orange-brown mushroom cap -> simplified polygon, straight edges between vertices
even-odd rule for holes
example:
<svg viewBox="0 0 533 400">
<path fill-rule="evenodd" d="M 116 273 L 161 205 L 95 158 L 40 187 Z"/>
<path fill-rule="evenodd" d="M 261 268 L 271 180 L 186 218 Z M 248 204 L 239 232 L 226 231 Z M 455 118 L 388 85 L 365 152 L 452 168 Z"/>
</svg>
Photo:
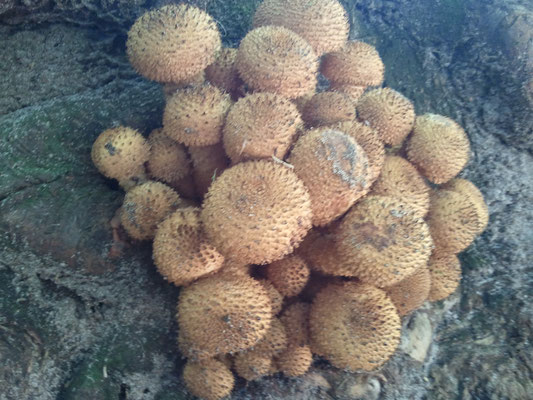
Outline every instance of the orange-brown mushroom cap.
<svg viewBox="0 0 533 400">
<path fill-rule="evenodd" d="M 294 166 L 294 171 L 302 180 L 309 191 L 313 213 L 313 226 L 324 226 L 348 210 L 368 189 L 368 160 L 364 151 L 352 137 L 340 131 L 329 128 L 317 128 L 306 133 L 298 139 L 287 161 Z"/>
<path fill-rule="evenodd" d="M 455 292 L 460 283 L 461 277 L 461 265 L 457 256 L 453 254 L 441 254 L 437 253 L 432 255 L 428 265 L 431 278 L 431 286 L 428 299 L 433 302 L 445 299 Z"/>
<path fill-rule="evenodd" d="M 255 264 L 263 264 L 275 261 L 292 252 L 294 247 L 301 241 L 311 226 L 311 207 L 309 194 L 303 183 L 290 168 L 275 162 L 262 160 L 242 162 L 226 170 L 211 185 L 203 203 L 202 218 L 207 236 L 221 253 L 244 263 Z"/>
<path fill-rule="evenodd" d="M 439 252 L 452 253 L 456 254 L 467 248 L 473 241 L 482 228 L 485 221 L 484 215 L 480 214 L 478 206 L 471 196 L 460 192 L 442 189 L 438 189 L 431 192 L 430 201 L 430 208 L 427 219 L 428 223 L 435 245 Z"/>
<path fill-rule="evenodd" d="M 165 135 L 162 129 L 156 129 L 149 134 L 148 141 L 150 148 L 150 156 L 148 160 L 148 169 L 152 178 L 163 181 L 171 186 L 175 186 L 180 181 L 186 177 L 191 172 L 190 162 L 185 147 L 181 144 L 171 139 Z"/>
<path fill-rule="evenodd" d="M 292 254 L 267 266 L 267 278 L 283 296 L 290 297 L 298 295 L 306 285 L 309 278 L 310 272 L 309 268 L 304 260 L 299 256 Z"/>
<path fill-rule="evenodd" d="M 183 372 L 183 379 L 188 390 L 194 395 L 206 400 L 219 400 L 229 395 L 233 389 L 234 385 L 234 378 L 233 374 L 227 366 L 222 362 L 215 359 L 207 359 L 209 360 L 195 361 L 188 360 L 185 365 Z"/>
<path fill-rule="evenodd" d="M 401 322 L 395 306 L 385 292 L 370 285 L 352 282 L 347 282 L 341 285 L 332 284 L 323 289 L 316 297 L 312 305 L 310 313 L 310 327 L 313 351 L 325 357 L 336 367 L 354 370 L 373 370 L 384 364 L 392 355 L 399 344 L 400 338 Z"/>
<path fill-rule="evenodd" d="M 224 151 L 222 143 L 218 143 L 210 146 L 192 146 L 188 148 L 193 166 L 192 174 L 197 194 L 202 198 L 207 192 L 212 182 L 229 166 L 229 160 Z"/>
<path fill-rule="evenodd" d="M 320 67 L 320 70 L 325 77 L 336 84 L 348 84 L 362 87 L 373 86 L 378 86 L 382 84 L 384 77 L 384 73 L 385 67 L 377 51 L 372 45 L 359 41 L 350 41 L 341 49 L 325 55 Z"/>
<path fill-rule="evenodd" d="M 145 172 L 144 163 L 149 160 L 150 150 L 150 146 L 142 135 L 136 130 L 126 127 L 119 127 L 106 130 L 99 135 L 92 147 L 91 156 L 94 164 L 102 174 L 109 178 L 117 179 L 120 182 L 131 180 L 137 181 L 145 179 Z"/>
<path fill-rule="evenodd" d="M 419 268 L 426 264 L 432 251 L 433 243 L 427 224 L 406 204 L 394 198 L 382 196 L 367 196 L 355 205 L 345 216 L 336 230 L 336 246 L 340 256 L 344 259 L 345 267 L 351 267 L 354 275 L 362 281 L 380 287 L 386 287 L 395 284 L 413 273 Z"/>
<path fill-rule="evenodd" d="M 302 112 L 302 117 L 308 127 L 315 127 L 334 124 L 340 122 L 354 120 L 356 115 L 355 112 L 355 107 L 351 99 L 342 93 L 326 91 L 326 92 L 317 93 L 305 103 Z"/>
<path fill-rule="evenodd" d="M 465 132 L 459 124 L 449 118 L 435 114 L 425 114 L 417 117 L 414 126 L 413 132 L 407 144 L 407 155 L 409 160 L 420 170 L 422 174 L 432 182 L 438 184 L 444 183 L 455 177 L 464 167 L 468 161 L 470 153 L 470 146 L 468 138 Z"/>
<path fill-rule="evenodd" d="M 150 11 L 139 17 L 128 32 L 127 49 L 128 58 L 135 69 L 141 74 L 149 79 L 161 82 L 179 82 L 188 80 L 199 73 L 214 61 L 216 52 L 221 46 L 220 35 L 215 22 L 207 13 L 195 7 L 184 4 L 178 5 L 169 5 Z"/>
<path fill-rule="evenodd" d="M 258 7 L 254 17 L 254 27 L 269 25 L 283 26 L 297 33 L 310 43 L 317 55 L 319 55 L 340 49 L 345 43 L 348 37 L 349 26 L 345 10 L 339 2 L 335 0 L 265 0 Z"/>
<path fill-rule="evenodd" d="M 359 120 L 363 121 L 368 124 L 377 131 L 381 139 L 385 144 L 398 145 L 405 139 L 412 129 L 415 121 L 415 114 L 414 107 L 410 100 L 395 90 L 388 88 L 373 89 L 363 95 L 359 100 L 356 107 Z"/>
<path fill-rule="evenodd" d="M 280 159 L 284 158 L 298 130 L 302 125 L 302 121 L 296 105 L 283 96 L 272 93 L 254 93 L 239 99 L 230 110 L 227 116 L 223 130 L 223 143 L 227 154 L 234 163 L 245 160 L 276 157 Z"/>
<path fill-rule="evenodd" d="M 272 314 L 272 307 L 266 290 L 260 283 L 249 277 L 216 274 L 210 277 L 204 278 L 182 289 L 180 293 L 177 311 L 181 349 L 186 356 L 202 358 L 215 356 L 219 354 L 239 352 L 252 347 L 265 336 L 271 324 Z"/>
<path fill-rule="evenodd" d="M 132 238 L 139 240 L 148 240 L 154 237 L 158 224 L 161 222 L 170 214 L 183 204 L 178 194 L 168 186 L 162 183 L 153 181 L 148 181 L 131 189 L 127 192 L 122 205 L 120 214 L 121 224 Z"/>
<path fill-rule="evenodd" d="M 178 209 L 160 224 L 156 232 L 153 245 L 153 254 L 154 262 L 160 273 L 171 282 L 178 286 L 187 284 L 203 276 L 218 270 L 222 267 L 224 259 L 212 245 L 208 243 L 203 232 L 200 217 L 200 210 L 192 207 Z"/>
<path fill-rule="evenodd" d="M 429 196 L 430 188 L 422 177 L 413 165 L 403 158 L 398 156 L 386 156 L 381 174 L 372 187 L 372 194 L 393 197 L 403 201 L 415 211 L 417 215 L 423 218 L 427 213 L 429 209 Z"/>
<path fill-rule="evenodd" d="M 174 93 L 168 100 L 163 116 L 163 128 L 166 135 L 176 141 L 189 146 L 204 146 L 216 144 L 221 141 L 222 135 L 222 129 L 226 115 L 232 104 L 229 95 L 224 93 L 214 86 L 208 85 L 181 89 Z"/>
<path fill-rule="evenodd" d="M 480 218 L 480 225 L 477 234 L 481 234 L 486 228 L 488 224 L 489 220 L 489 211 L 487 205 L 484 200 L 483 195 L 479 189 L 471 182 L 465 179 L 458 178 L 454 178 L 441 187 L 442 189 L 455 191 L 467 195 L 472 201 L 476 205 Z"/>
<path fill-rule="evenodd" d="M 242 79 L 253 90 L 273 92 L 291 98 L 296 98 L 313 90 L 317 84 L 318 58 L 311 46 L 301 37 L 291 30 L 277 26 L 265 26 L 250 31 L 242 40 L 237 53 L 236 67 Z"/>
<path fill-rule="evenodd" d="M 404 316 L 417 309 L 428 299 L 431 283 L 430 273 L 427 267 L 423 266 L 417 270 L 412 274 L 396 284 L 386 288 L 385 290 L 396 307 L 400 316 Z"/>
<path fill-rule="evenodd" d="M 295 345 L 291 345 L 279 355 L 275 359 L 277 366 L 281 372 L 290 377 L 300 376 L 305 374 L 309 369 L 313 360 L 313 356 L 309 345 L 305 345 L 299 346 Z"/>
<path fill-rule="evenodd" d="M 238 94 L 238 88 L 242 85 L 242 81 L 239 76 L 235 67 L 235 61 L 237 54 L 237 48 L 226 48 L 221 49 L 218 53 L 215 61 L 206 68 L 205 73 L 206 79 L 213 85 L 229 93 L 235 98 Z"/>
</svg>

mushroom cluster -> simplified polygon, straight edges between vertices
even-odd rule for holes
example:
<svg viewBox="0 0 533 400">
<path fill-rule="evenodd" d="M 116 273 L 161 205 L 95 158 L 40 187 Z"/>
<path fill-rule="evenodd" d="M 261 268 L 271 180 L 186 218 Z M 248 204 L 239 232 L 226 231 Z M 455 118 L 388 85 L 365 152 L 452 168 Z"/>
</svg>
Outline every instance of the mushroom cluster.
<svg viewBox="0 0 533 400">
<path fill-rule="evenodd" d="M 147 136 L 124 126 L 105 130 L 94 143 L 91 159 L 103 175 L 117 180 L 127 193 L 118 214 L 120 223 L 133 241 L 152 240 L 154 266 L 169 282 L 182 287 L 177 305 L 178 347 L 187 360 L 182 376 L 191 393 L 208 400 L 219 399 L 231 393 L 236 375 L 250 381 L 279 372 L 291 377 L 305 374 L 315 357 L 323 357 L 334 366 L 354 371 L 379 369 L 397 350 L 401 332 L 401 319 L 427 301 L 442 300 L 454 292 L 462 278 L 458 256 L 488 225 L 488 211 L 481 193 L 472 182 L 456 177 L 468 161 L 470 150 L 467 135 L 459 125 L 448 117 L 432 114 L 416 115 L 412 101 L 391 88 L 383 87 L 384 65 L 373 45 L 348 40 L 349 23 L 342 7 L 337 0 L 265 0 L 256 11 L 254 26 L 237 49 L 223 48 L 215 21 L 203 11 L 186 4 L 170 5 L 147 12 L 134 23 L 128 35 L 127 52 L 131 63 L 141 75 L 161 83 L 167 100 L 161 127 Z M 329 87 L 317 88 L 319 73 L 329 80 Z"/>
</svg>

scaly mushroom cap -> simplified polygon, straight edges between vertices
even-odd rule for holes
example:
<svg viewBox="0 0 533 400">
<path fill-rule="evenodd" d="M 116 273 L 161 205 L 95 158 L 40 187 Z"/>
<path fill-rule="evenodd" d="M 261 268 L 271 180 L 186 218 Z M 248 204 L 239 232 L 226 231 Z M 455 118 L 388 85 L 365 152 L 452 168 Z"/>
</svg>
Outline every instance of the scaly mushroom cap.
<svg viewBox="0 0 533 400">
<path fill-rule="evenodd" d="M 365 91 L 368 86 L 356 85 L 347 83 L 331 81 L 330 82 L 329 90 L 339 92 L 345 94 L 351 101 L 355 106 Z"/>
<path fill-rule="evenodd" d="M 442 254 L 436 253 L 430 257 L 429 264 L 428 266 L 431 278 L 431 285 L 428 300 L 433 301 L 431 302 L 442 300 L 453 294 L 459 285 L 461 278 L 461 267 L 460 262 L 457 256 L 453 254 Z"/>
<path fill-rule="evenodd" d="M 155 179 L 160 180 L 172 186 L 176 185 L 180 181 L 191 173 L 190 162 L 185 147 L 181 144 L 171 139 L 165 135 L 162 129 L 156 129 L 149 134 L 148 141 L 150 148 L 150 156 L 148 160 L 148 169 L 151 177 Z"/>
<path fill-rule="evenodd" d="M 364 150 L 369 162 L 369 186 L 371 186 L 380 174 L 385 158 L 385 154 L 384 145 L 376 131 L 364 124 L 357 121 L 351 121 L 332 125 L 331 128 L 342 131 L 352 137 Z"/>
<path fill-rule="evenodd" d="M 257 342 L 257 344 L 253 347 L 253 351 L 263 354 L 268 355 L 274 355 L 278 354 L 284 350 L 287 346 L 287 335 L 284 326 L 278 318 L 273 318 L 271 322 L 271 326 L 263 338 Z"/>
<path fill-rule="evenodd" d="M 395 90 L 388 88 L 381 88 L 372 90 L 364 94 L 357 103 L 357 111 L 359 120 L 363 121 L 368 124 L 377 131 L 382 141 L 386 144 L 395 146 L 401 144 L 402 142 L 412 129 L 415 121 L 415 114 L 414 107 L 410 100 Z"/>
<path fill-rule="evenodd" d="M 301 346 L 291 345 L 278 356 L 275 359 L 278 369 L 286 375 L 286 376 L 293 377 L 304 375 L 309 369 L 313 360 L 313 356 L 309 345 L 305 345 Z"/>
<path fill-rule="evenodd" d="M 379 287 L 391 286 L 405 278 L 427 263 L 433 246 L 433 242 L 427 225 L 409 206 L 397 199 L 383 196 L 367 196 L 353 207 L 345 216 L 335 232 L 337 249 L 342 260 L 351 267 L 354 275 L 364 282 Z"/>
<path fill-rule="evenodd" d="M 226 152 L 232 161 L 236 163 L 244 160 L 276 157 L 280 159 L 284 158 L 298 130 L 302 124 L 302 120 L 295 104 L 283 96 L 271 93 L 253 93 L 238 100 L 230 110 L 227 116 L 223 130 L 223 142 Z"/>
<path fill-rule="evenodd" d="M 255 28 L 267 25 L 283 26 L 297 33 L 311 45 L 318 56 L 341 48 L 348 38 L 349 26 L 345 11 L 341 4 L 335 0 L 265 0 L 259 5 L 255 14 L 253 24 Z"/>
<path fill-rule="evenodd" d="M 109 178 L 116 179 L 120 182 L 124 182 L 129 180 L 136 181 L 145 179 L 145 174 L 144 163 L 149 160 L 150 150 L 150 146 L 142 135 L 136 130 L 126 127 L 119 127 L 106 130 L 99 135 L 92 147 L 91 156 L 94 164 L 102 174 Z"/>
<path fill-rule="evenodd" d="M 207 237 L 223 255 L 229 255 L 242 263 L 257 264 L 265 264 L 278 260 L 291 253 L 303 238 L 311 226 L 311 207 L 309 195 L 303 183 L 290 168 L 275 162 L 261 160 L 240 163 L 226 170 L 211 185 L 203 203 L 202 218 Z"/>
<path fill-rule="evenodd" d="M 234 361 L 234 367 L 236 374 L 248 381 L 256 380 L 271 374 L 274 368 L 273 363 L 272 355 L 265 354 L 258 352 L 252 350 L 252 351 L 243 352 L 236 355 Z"/>
<path fill-rule="evenodd" d="M 401 327 L 400 318 L 394 305 L 385 292 L 370 285 L 352 282 L 347 282 L 341 285 L 337 284 L 329 285 L 318 294 L 312 305 L 310 313 L 310 326 L 312 345 L 312 350 L 328 359 L 333 365 L 339 368 L 354 370 L 373 370 L 384 364 L 394 353 L 400 341 Z"/>
<path fill-rule="evenodd" d="M 296 98 L 314 90 L 317 82 L 318 60 L 317 56 L 310 45 L 300 36 L 291 30 L 277 26 L 265 26 L 250 31 L 242 40 L 238 50 L 235 66 L 244 82 L 253 90 L 273 92 L 289 98 Z"/>
<path fill-rule="evenodd" d="M 177 82 L 186 81 L 198 74 L 214 61 L 216 52 L 221 46 L 220 35 L 215 22 L 208 14 L 198 8 L 183 4 L 178 5 L 169 5 L 150 11 L 139 17 L 128 32 L 127 49 L 128 58 L 137 72 L 149 79 L 161 82 Z"/>
<path fill-rule="evenodd" d="M 193 176 L 196 189 L 198 195 L 203 198 L 212 183 L 229 165 L 229 161 L 223 149 L 222 143 L 218 143 L 214 145 L 197 147 L 198 146 L 193 146 L 189 147 L 189 152 L 193 166 Z"/>
<path fill-rule="evenodd" d="M 283 304 L 284 297 L 281 294 L 274 286 L 271 282 L 265 279 L 258 280 L 264 287 L 267 291 L 272 305 L 272 314 L 277 315 L 281 311 Z"/>
<path fill-rule="evenodd" d="M 154 262 L 161 275 L 177 286 L 186 285 L 199 278 L 215 271 L 222 267 L 224 259 L 212 245 L 207 242 L 202 228 L 199 209 L 190 207 L 178 209 L 160 224 L 156 232 L 153 245 L 153 256 Z"/>
<path fill-rule="evenodd" d="M 387 288 L 385 290 L 396 307 L 400 316 L 404 316 L 417 309 L 428 299 L 431 283 L 430 273 L 427 267 L 423 266 L 417 270 L 412 274 L 398 283 Z"/>
<path fill-rule="evenodd" d="M 407 155 L 409 160 L 420 170 L 422 174 L 432 182 L 438 184 L 444 183 L 455 177 L 464 167 L 468 161 L 470 152 L 470 146 L 468 138 L 461 126 L 451 119 L 437 114 L 425 114 L 416 118 L 413 133 L 407 144 Z"/>
<path fill-rule="evenodd" d="M 212 145 L 220 142 L 222 135 L 222 129 L 226 115 L 232 104 L 229 95 L 222 92 L 216 87 L 209 85 L 180 89 L 172 95 L 168 101 L 163 114 L 163 125 L 164 133 L 172 139 L 188 146 L 203 146 Z"/>
<path fill-rule="evenodd" d="M 355 107 L 352 101 L 345 95 L 341 93 L 328 91 L 315 94 L 305 105 L 302 112 L 302 117 L 308 127 L 316 127 L 334 124 L 340 122 L 354 120 L 356 116 L 355 111 Z"/>
<path fill-rule="evenodd" d="M 309 191 L 313 213 L 313 226 L 324 226 L 348 210 L 367 190 L 368 182 L 368 160 L 364 151 L 350 136 L 340 131 L 327 128 L 317 128 L 306 133 L 298 139 L 287 161 L 294 166 L 294 171 L 304 183 Z"/>
<path fill-rule="evenodd" d="M 372 194 L 377 195 L 393 197 L 402 201 L 412 208 L 416 213 L 416 215 L 422 218 L 426 215 L 429 209 L 429 195 L 430 189 L 423 178 L 418 172 L 415 167 L 402 157 L 396 156 L 387 156 L 380 175 L 372 187 Z"/>
<path fill-rule="evenodd" d="M 327 275 L 352 277 L 355 273 L 351 264 L 350 260 L 346 260 L 339 256 L 335 243 L 335 235 L 328 231 L 318 230 L 315 228 L 308 233 L 296 251 L 307 263 L 310 269 Z"/>
<path fill-rule="evenodd" d="M 265 336 L 271 324 L 272 310 L 270 300 L 266 291 L 260 283 L 249 277 L 241 277 L 216 274 L 211 277 L 204 278 L 182 289 L 180 293 L 177 311 L 177 318 L 179 325 L 180 347 L 185 356 L 202 358 L 214 356 L 218 354 L 239 352 L 252 347 Z"/>
<path fill-rule="evenodd" d="M 163 93 L 166 101 L 178 90 L 192 87 L 197 86 L 202 86 L 205 82 L 205 74 L 203 70 L 201 72 L 192 77 L 185 81 L 177 82 L 172 82 L 164 83 L 162 86 Z"/>
<path fill-rule="evenodd" d="M 430 209 L 428 215 L 427 220 L 435 245 L 439 252 L 456 254 L 467 248 L 475 238 L 478 232 L 482 229 L 484 221 L 484 216 L 480 214 L 478 206 L 471 196 L 458 192 L 449 190 L 439 189 L 432 191 L 430 198 Z"/>
<path fill-rule="evenodd" d="M 188 360 L 185 365 L 183 372 L 183 378 L 187 388 L 192 394 L 206 400 L 219 400 L 229 395 L 233 389 L 234 385 L 234 378 L 233 374 L 227 366 L 222 362 L 215 359 L 207 359 L 209 360 L 195 361 Z"/>
<path fill-rule="evenodd" d="M 267 278 L 284 297 L 292 297 L 298 295 L 306 285 L 309 278 L 310 272 L 309 268 L 304 260 L 300 257 L 296 255 L 290 255 L 267 266 Z"/>
<path fill-rule="evenodd" d="M 284 326 L 288 345 L 295 346 L 303 346 L 309 344 L 309 320 L 310 304 L 302 302 L 297 302 L 288 306 L 282 313 L 280 317 L 280 321 Z"/>
<path fill-rule="evenodd" d="M 479 231 L 475 233 L 479 235 L 486 229 L 489 221 L 489 211 L 482 194 L 478 188 L 471 182 L 465 179 L 458 178 L 454 178 L 441 187 L 442 189 L 449 190 L 461 193 L 468 196 L 476 206 L 480 219 L 480 224 Z"/>
<path fill-rule="evenodd" d="M 349 41 L 343 48 L 325 55 L 320 66 L 320 70 L 325 77 L 330 81 L 336 84 L 346 84 L 364 87 L 371 86 L 378 86 L 383 83 L 385 67 L 376 49 L 369 44 L 359 41 Z"/>
<path fill-rule="evenodd" d="M 232 99 L 240 96 L 239 90 L 243 83 L 235 67 L 235 61 L 237 54 L 237 49 L 225 47 L 221 49 L 218 53 L 215 61 L 206 68 L 205 73 L 206 79 L 213 85 L 232 95 Z"/>
<path fill-rule="evenodd" d="M 153 181 L 148 181 L 138 186 L 134 187 L 127 192 L 124 199 L 120 215 L 121 223 L 130 237 L 139 240 L 148 240 L 154 237 L 158 224 L 163 221 L 166 217 L 182 205 L 182 201 L 177 193 L 165 184 Z"/>
</svg>

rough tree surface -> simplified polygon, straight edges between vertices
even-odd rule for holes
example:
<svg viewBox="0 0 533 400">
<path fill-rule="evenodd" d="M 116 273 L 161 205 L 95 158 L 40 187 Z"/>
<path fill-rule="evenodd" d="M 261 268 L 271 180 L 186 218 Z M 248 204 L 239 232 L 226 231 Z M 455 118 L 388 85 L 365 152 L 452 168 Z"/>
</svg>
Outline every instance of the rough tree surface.
<svg viewBox="0 0 533 400">
<path fill-rule="evenodd" d="M 89 154 L 92 143 L 102 130 L 122 123 L 147 132 L 161 121 L 163 97 L 159 87 L 136 76 L 124 55 L 125 32 L 139 14 L 168 0 L 7 0 L 0 3 L 0 74 L 0 342 L 0 400 L 104 399 L 153 400 L 190 399 L 180 377 L 183 362 L 176 350 L 174 312 L 178 290 L 164 281 L 154 269 L 149 244 L 126 248 L 121 258 L 109 257 L 112 238 L 108 223 L 124 196 L 116 184 L 103 178 L 92 165 Z M 427 305 L 406 320 L 401 348 L 383 370 L 369 375 L 340 372 L 319 361 L 304 378 L 291 379 L 275 377 L 237 386 L 232 399 L 529 399 L 533 390 L 533 305 L 533 250 L 532 243 L 533 207 L 533 12 L 531 2 L 508 0 L 417 2 L 405 0 L 364 0 L 343 2 L 349 12 L 353 37 L 376 45 L 387 67 L 386 84 L 413 99 L 417 113 L 432 112 L 448 115 L 465 127 L 472 144 L 472 158 L 463 175 L 482 189 L 492 216 L 487 230 L 462 256 L 464 279 L 458 292 L 444 302 Z M 202 0 L 193 2 L 216 17 L 226 44 L 236 45 L 248 28 L 257 1 Z"/>
</svg>

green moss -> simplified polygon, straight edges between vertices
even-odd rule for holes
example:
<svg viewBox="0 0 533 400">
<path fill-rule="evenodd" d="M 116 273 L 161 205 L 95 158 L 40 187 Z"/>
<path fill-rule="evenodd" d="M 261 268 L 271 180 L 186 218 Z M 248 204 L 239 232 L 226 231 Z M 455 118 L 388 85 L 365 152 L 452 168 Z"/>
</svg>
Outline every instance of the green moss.
<svg viewBox="0 0 533 400">
<path fill-rule="evenodd" d="M 206 10 L 218 23 L 224 44 L 231 47 L 235 47 L 251 28 L 253 16 L 257 7 L 260 2 L 259 0 L 209 0 L 206 6 Z"/>
</svg>

